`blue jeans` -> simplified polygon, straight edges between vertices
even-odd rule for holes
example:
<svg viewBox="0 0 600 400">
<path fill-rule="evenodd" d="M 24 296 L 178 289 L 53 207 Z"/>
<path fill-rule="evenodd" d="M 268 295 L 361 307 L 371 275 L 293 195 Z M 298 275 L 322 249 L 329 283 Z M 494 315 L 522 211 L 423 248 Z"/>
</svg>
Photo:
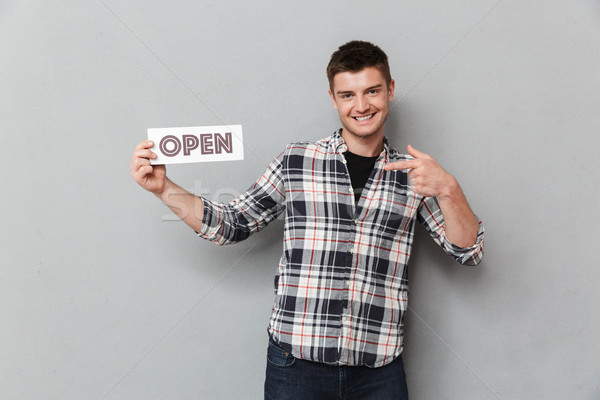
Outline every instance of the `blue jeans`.
<svg viewBox="0 0 600 400">
<path fill-rule="evenodd" d="M 378 368 L 372 368 L 360 366 L 334 366 L 298 359 L 287 353 L 269 339 L 264 397 L 265 400 L 408 400 L 408 394 L 403 362 L 401 356 L 388 365 Z"/>
</svg>

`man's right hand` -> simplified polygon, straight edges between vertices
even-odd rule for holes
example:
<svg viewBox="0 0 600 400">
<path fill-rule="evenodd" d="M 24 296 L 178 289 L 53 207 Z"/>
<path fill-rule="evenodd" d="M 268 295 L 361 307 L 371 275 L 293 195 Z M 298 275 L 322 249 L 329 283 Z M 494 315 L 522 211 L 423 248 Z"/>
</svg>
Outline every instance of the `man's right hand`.
<svg viewBox="0 0 600 400">
<path fill-rule="evenodd" d="M 131 175 L 140 186 L 160 197 L 160 195 L 164 192 L 166 184 L 166 169 L 164 165 L 151 165 L 150 159 L 154 159 L 158 156 L 149 149 L 155 145 L 152 141 L 145 140 L 138 144 L 135 148 L 130 166 Z"/>
<path fill-rule="evenodd" d="M 145 189 L 151 192 L 161 199 L 178 217 L 197 232 L 201 231 L 204 212 L 203 200 L 199 197 L 178 186 L 166 177 L 166 169 L 164 165 L 151 165 L 150 160 L 154 159 L 158 156 L 150 150 L 155 144 L 151 141 L 145 140 L 136 146 L 130 166 L 131 174 L 137 183 Z"/>
</svg>

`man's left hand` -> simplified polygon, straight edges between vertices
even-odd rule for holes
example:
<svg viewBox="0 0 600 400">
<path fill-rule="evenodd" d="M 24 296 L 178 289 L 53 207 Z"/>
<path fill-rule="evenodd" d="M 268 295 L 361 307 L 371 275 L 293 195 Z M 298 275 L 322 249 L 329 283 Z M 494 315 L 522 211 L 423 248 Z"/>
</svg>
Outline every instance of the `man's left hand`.
<svg viewBox="0 0 600 400">
<path fill-rule="evenodd" d="M 408 145 L 407 148 L 409 154 L 414 157 L 414 160 L 400 161 L 387 164 L 384 168 L 386 170 L 409 169 L 408 176 L 411 180 L 412 191 L 420 195 L 426 197 L 442 196 L 449 195 L 454 185 L 456 185 L 456 181 L 453 176 L 443 169 L 437 161 L 432 157 Z"/>
</svg>

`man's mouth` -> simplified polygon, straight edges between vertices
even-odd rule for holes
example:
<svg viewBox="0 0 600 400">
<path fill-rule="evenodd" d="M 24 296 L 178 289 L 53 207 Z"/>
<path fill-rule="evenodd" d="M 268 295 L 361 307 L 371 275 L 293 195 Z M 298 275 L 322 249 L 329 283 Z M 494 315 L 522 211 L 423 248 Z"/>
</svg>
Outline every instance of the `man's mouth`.
<svg viewBox="0 0 600 400">
<path fill-rule="evenodd" d="M 356 120 L 360 122 L 362 122 L 371 119 L 375 114 L 375 113 L 364 116 L 358 116 L 352 117 Z"/>
</svg>

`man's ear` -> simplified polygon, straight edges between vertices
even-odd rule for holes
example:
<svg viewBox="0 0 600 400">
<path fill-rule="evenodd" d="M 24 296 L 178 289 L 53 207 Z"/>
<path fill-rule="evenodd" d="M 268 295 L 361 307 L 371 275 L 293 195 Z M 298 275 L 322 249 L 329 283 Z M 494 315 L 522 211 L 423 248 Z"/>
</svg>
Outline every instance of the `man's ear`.
<svg viewBox="0 0 600 400">
<path fill-rule="evenodd" d="M 332 101 L 334 109 L 338 109 L 337 104 L 335 100 L 335 98 L 331 90 L 332 89 L 328 89 L 328 92 Z"/>
<path fill-rule="evenodd" d="M 393 100 L 395 88 L 395 81 L 392 79 L 389 85 L 388 90 L 388 102 L 390 102 Z"/>
</svg>

